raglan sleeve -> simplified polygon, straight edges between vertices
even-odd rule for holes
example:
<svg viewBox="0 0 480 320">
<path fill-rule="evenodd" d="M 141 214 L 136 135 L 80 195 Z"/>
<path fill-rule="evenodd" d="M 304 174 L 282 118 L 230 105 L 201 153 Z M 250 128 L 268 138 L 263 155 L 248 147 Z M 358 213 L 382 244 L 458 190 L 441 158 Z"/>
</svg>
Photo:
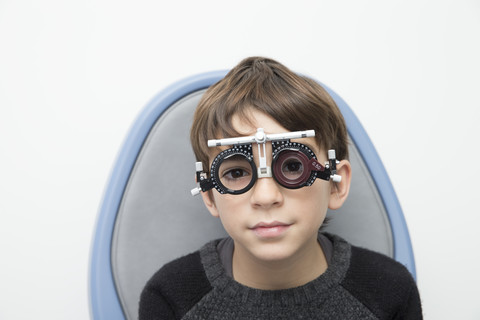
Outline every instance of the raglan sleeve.
<svg viewBox="0 0 480 320">
<path fill-rule="evenodd" d="M 142 292 L 140 299 L 139 308 L 139 320 L 164 320 L 176 319 L 174 312 L 167 300 L 164 296 L 159 288 L 155 288 L 151 281 L 145 286 Z"/>
<path fill-rule="evenodd" d="M 403 302 L 403 307 L 394 319 L 397 320 L 422 320 L 423 318 L 421 303 L 419 292 L 415 282 L 412 281 L 412 284 L 409 293 L 406 298 L 404 304 Z"/>
<path fill-rule="evenodd" d="M 342 286 L 348 291 L 374 314 L 379 319 L 392 320 L 412 320 L 423 319 L 422 312 L 421 302 L 418 289 L 415 281 L 413 277 L 406 267 L 400 263 L 384 255 L 365 249 L 352 246 L 352 249 L 349 269 L 345 278 L 342 282 Z"/>
<path fill-rule="evenodd" d="M 212 289 L 203 268 L 199 252 L 193 253 L 175 260 L 165 265 L 151 277 L 145 286 L 140 297 L 139 310 L 139 320 L 160 320 L 181 319 L 199 301 Z"/>
</svg>

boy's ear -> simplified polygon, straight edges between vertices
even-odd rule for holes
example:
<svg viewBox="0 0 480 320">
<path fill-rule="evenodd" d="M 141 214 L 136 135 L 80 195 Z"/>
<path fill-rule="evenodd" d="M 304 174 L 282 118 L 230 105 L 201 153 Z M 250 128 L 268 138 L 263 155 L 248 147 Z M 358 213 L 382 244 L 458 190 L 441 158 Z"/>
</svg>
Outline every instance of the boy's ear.
<svg viewBox="0 0 480 320">
<path fill-rule="evenodd" d="M 213 194 L 212 190 L 208 190 L 210 191 L 202 192 L 201 191 L 201 195 L 204 203 L 207 208 L 211 214 L 211 215 L 215 217 L 219 217 L 218 211 L 215 205 L 214 199 L 213 198 Z"/>
<path fill-rule="evenodd" d="M 331 191 L 329 203 L 329 209 L 335 210 L 340 208 L 348 197 L 350 187 L 351 179 L 351 166 L 349 160 L 342 160 L 337 166 L 337 174 L 342 177 L 341 182 L 337 183 L 331 187 Z"/>
</svg>

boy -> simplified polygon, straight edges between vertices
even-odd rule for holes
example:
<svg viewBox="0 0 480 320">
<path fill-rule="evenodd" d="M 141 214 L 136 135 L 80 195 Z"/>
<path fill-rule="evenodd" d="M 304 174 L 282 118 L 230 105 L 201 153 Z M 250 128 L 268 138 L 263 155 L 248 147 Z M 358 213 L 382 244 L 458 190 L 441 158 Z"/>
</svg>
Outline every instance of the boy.
<svg viewBox="0 0 480 320">
<path fill-rule="evenodd" d="M 325 219 L 327 208 L 334 209 L 341 207 L 349 193 L 351 170 L 348 160 L 347 132 L 343 117 L 330 96 L 314 81 L 297 75 L 276 61 L 266 58 L 252 57 L 244 60 L 204 94 L 195 113 L 191 133 L 191 140 L 195 155 L 201 163 L 197 168 L 198 189 L 191 191 L 200 194 L 212 216 L 219 217 L 230 238 L 209 242 L 198 251 L 167 264 L 150 279 L 141 295 L 139 320 L 158 319 L 422 319 L 418 290 L 408 271 L 400 264 L 382 255 L 352 246 L 339 237 L 318 232 Z"/>
</svg>

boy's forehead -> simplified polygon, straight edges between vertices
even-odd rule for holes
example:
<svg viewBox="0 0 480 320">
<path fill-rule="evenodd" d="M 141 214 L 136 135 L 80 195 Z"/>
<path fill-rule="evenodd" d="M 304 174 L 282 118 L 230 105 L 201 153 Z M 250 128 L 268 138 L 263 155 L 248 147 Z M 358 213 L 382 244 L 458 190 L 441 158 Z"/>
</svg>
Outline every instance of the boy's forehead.
<svg viewBox="0 0 480 320">
<path fill-rule="evenodd" d="M 234 130 L 240 134 L 240 136 L 250 136 L 255 134 L 258 128 L 263 128 L 266 134 L 272 133 L 287 132 L 289 131 L 283 127 L 283 126 L 270 116 L 264 113 L 257 110 L 251 108 L 247 108 L 242 114 L 237 113 L 232 116 L 232 125 Z"/>
</svg>

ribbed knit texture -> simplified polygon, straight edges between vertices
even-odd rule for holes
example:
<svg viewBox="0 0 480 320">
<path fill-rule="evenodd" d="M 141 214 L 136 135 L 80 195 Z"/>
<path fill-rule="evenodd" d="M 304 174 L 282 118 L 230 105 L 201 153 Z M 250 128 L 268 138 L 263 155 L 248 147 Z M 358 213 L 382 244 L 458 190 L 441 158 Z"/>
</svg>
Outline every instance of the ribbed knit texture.
<svg viewBox="0 0 480 320">
<path fill-rule="evenodd" d="M 345 241 L 335 236 L 329 236 L 333 243 L 333 253 L 332 260 L 325 273 L 303 286 L 284 290 L 262 290 L 246 287 L 226 275 L 216 249 L 217 241 L 206 244 L 200 251 L 177 260 L 164 266 L 149 282 L 143 291 L 140 306 L 140 320 L 165 319 L 323 319 L 421 319 L 421 308 L 416 286 L 407 270 L 398 263 L 382 255 L 363 249 L 352 247 Z"/>
</svg>

